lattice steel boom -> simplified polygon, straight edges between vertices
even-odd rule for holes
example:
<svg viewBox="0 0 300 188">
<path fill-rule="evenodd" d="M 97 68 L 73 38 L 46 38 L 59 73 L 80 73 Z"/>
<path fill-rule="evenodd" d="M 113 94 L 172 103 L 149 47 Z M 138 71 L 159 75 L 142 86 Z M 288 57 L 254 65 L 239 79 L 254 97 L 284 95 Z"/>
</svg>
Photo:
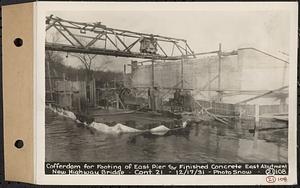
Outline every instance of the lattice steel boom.
<svg viewBox="0 0 300 188">
<path fill-rule="evenodd" d="M 190 48 L 185 39 L 174 38 L 163 36 L 118 29 L 111 28 L 104 25 L 100 22 L 94 23 L 85 23 L 66 20 L 52 15 L 47 17 L 46 18 L 46 33 L 55 32 L 64 40 L 52 42 L 46 41 L 46 50 L 70 52 L 73 53 L 82 53 L 123 57 L 150 59 L 165 60 L 176 60 L 180 59 L 184 56 L 194 56 L 194 52 Z"/>
</svg>

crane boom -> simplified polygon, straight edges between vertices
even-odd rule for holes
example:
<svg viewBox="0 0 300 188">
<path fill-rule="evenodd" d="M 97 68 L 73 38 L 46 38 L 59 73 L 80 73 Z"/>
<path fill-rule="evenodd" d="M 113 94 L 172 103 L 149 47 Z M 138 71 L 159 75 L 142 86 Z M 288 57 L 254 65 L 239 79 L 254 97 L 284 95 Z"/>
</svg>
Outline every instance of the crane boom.
<svg viewBox="0 0 300 188">
<path fill-rule="evenodd" d="M 167 60 L 177 60 L 185 56 L 194 56 L 194 52 L 193 52 L 185 39 L 175 38 L 164 36 L 118 29 L 108 27 L 100 22 L 92 23 L 79 22 L 67 20 L 51 15 L 46 17 L 46 33 L 56 32 L 62 40 L 58 40 L 54 42 L 46 42 L 45 46 L 46 50 L 76 53 L 82 53 L 113 56 L 148 59 Z M 171 47 L 177 49 L 177 53 L 172 52 Z"/>
</svg>

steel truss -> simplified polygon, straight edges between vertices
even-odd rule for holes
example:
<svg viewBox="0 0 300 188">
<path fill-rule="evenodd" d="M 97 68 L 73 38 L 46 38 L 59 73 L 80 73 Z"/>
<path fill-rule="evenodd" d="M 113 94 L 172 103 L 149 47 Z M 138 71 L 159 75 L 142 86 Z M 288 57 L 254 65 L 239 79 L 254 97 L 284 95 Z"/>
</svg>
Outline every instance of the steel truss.
<svg viewBox="0 0 300 188">
<path fill-rule="evenodd" d="M 138 58 L 160 60 L 178 60 L 185 56 L 195 56 L 194 52 L 191 49 L 185 39 L 174 38 L 163 36 L 118 29 L 108 27 L 100 22 L 92 23 L 86 23 L 67 20 L 51 15 L 51 16 L 46 17 L 46 32 L 53 28 L 59 34 L 61 38 L 65 39 L 65 42 L 46 42 L 45 46 L 46 50 L 59 51 L 74 53 L 81 53 L 113 56 L 134 58 Z M 140 52 L 139 47 L 144 39 L 155 41 L 155 46 L 157 49 L 155 53 Z"/>
</svg>

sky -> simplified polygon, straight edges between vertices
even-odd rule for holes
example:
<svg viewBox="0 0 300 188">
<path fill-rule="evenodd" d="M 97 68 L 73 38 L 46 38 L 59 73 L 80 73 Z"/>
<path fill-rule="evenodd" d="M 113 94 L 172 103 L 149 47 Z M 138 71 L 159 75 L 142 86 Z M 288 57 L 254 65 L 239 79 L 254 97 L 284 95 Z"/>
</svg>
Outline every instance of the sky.
<svg viewBox="0 0 300 188">
<path fill-rule="evenodd" d="M 101 22 L 105 25 L 112 28 L 124 29 L 139 32 L 162 35 L 177 38 L 181 38 L 186 39 L 193 51 L 197 53 L 202 52 L 213 51 L 218 49 L 218 44 L 221 43 L 223 51 L 235 50 L 244 47 L 254 47 L 278 56 L 284 56 L 283 52 L 288 54 L 289 50 L 290 33 L 289 35 L 290 22 L 288 12 L 280 11 L 96 11 L 91 11 L 87 12 L 79 11 L 75 12 L 65 11 L 57 11 L 48 13 L 61 18 L 81 22 Z M 114 61 L 123 63 L 112 63 L 104 69 L 109 70 L 123 71 L 123 64 L 131 61 L 127 58 L 117 58 L 118 60 L 110 58 L 104 58 L 100 56 L 96 58 L 100 61 L 110 59 Z M 72 58 L 67 58 L 65 63 L 74 66 L 80 66 L 80 62 Z"/>
</svg>

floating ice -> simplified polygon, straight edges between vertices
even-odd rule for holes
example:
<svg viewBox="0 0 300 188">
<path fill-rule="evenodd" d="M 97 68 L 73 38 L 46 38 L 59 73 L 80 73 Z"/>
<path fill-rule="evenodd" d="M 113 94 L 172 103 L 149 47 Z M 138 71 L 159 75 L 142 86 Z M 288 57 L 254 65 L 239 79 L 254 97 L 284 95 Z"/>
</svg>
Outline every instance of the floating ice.
<svg viewBox="0 0 300 188">
<path fill-rule="evenodd" d="M 120 133 L 133 132 L 140 132 L 142 131 L 134 128 L 129 127 L 119 123 L 113 126 L 109 126 L 105 124 L 101 123 L 94 122 L 89 125 L 91 127 L 92 127 L 97 130 L 102 132 L 109 133 L 118 133 L 116 134 Z"/>
<path fill-rule="evenodd" d="M 76 121 L 77 123 L 81 123 L 85 125 L 86 126 L 91 127 L 97 130 L 98 131 L 105 133 L 111 133 L 115 134 L 124 133 L 145 132 L 148 131 L 156 135 L 163 135 L 167 133 L 170 129 L 163 125 L 158 126 L 149 130 L 141 130 L 137 129 L 118 123 L 117 124 L 113 126 L 109 126 L 105 124 L 97 122 L 93 122 L 89 124 L 85 123 L 87 122 L 82 122 L 78 120 L 73 112 L 67 110 L 61 109 L 63 108 L 54 107 L 51 105 L 47 105 L 46 108 L 61 116 L 63 116 L 71 119 Z M 187 125 L 187 121 L 183 122 L 182 126 L 184 129 Z"/>
<path fill-rule="evenodd" d="M 72 118 L 70 119 L 76 120 L 77 119 L 74 113 L 70 111 L 64 111 L 64 113 L 66 116 L 67 117 Z"/>
<path fill-rule="evenodd" d="M 77 119 L 74 113 L 70 111 L 62 109 L 63 108 L 52 107 L 51 103 L 50 105 L 47 105 L 46 108 L 49 109 L 55 113 L 62 116 L 70 118 L 74 120 L 75 120 Z"/>
<path fill-rule="evenodd" d="M 163 135 L 167 133 L 170 129 L 164 126 L 165 125 L 160 125 L 160 126 L 150 129 L 150 132 L 153 134 L 159 135 Z"/>
<path fill-rule="evenodd" d="M 184 121 L 182 125 L 182 126 L 184 129 L 187 125 L 187 121 Z"/>
</svg>

